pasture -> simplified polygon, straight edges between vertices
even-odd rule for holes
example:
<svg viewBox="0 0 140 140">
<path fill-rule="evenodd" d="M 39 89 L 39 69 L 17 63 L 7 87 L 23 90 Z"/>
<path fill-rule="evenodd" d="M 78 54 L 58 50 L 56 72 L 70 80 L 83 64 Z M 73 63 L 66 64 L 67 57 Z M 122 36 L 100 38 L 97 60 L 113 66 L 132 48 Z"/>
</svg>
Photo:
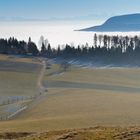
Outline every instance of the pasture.
<svg viewBox="0 0 140 140">
<path fill-rule="evenodd" d="M 41 68 L 41 63 L 34 58 L 29 58 L 14 56 L 0 55 L 0 116 L 1 118 L 6 116 L 7 115 L 12 113 L 19 109 L 24 105 L 22 104 L 28 104 L 33 96 L 39 94 L 39 90 L 37 86 L 37 82 Z"/>
<path fill-rule="evenodd" d="M 139 112 L 140 104 L 139 100 L 140 98 L 140 68 L 93 68 L 95 69 L 87 68 L 71 67 L 71 69 L 65 72 L 59 73 L 55 73 L 60 70 L 58 66 L 52 64 L 51 69 L 47 70 L 44 79 L 44 85 L 46 85 L 48 89 L 47 95 L 41 99 L 37 101 L 34 105 L 30 107 L 26 110 L 15 117 L 14 120 L 3 122 L 0 125 L 1 131 L 13 131 L 24 132 L 25 130 L 29 132 L 42 132 L 51 130 L 73 129 L 78 128 L 86 128 L 98 126 L 124 126 L 122 127 L 140 125 L 140 110 Z"/>
</svg>

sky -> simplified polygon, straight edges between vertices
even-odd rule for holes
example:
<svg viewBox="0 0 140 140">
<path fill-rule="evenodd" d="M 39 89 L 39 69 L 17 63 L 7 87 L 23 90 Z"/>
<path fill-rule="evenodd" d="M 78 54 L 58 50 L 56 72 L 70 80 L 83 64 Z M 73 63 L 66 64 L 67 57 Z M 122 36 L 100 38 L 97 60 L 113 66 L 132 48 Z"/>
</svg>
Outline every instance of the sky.
<svg viewBox="0 0 140 140">
<path fill-rule="evenodd" d="M 112 16 L 125 14 L 136 13 L 140 13 L 140 10 L 139 6 L 140 4 L 140 0 L 0 0 L 0 18 L 1 20 L 7 18 L 20 19 L 29 19 L 34 20 L 32 19 L 42 20 L 46 19 L 49 20 L 103 20 Z"/>
</svg>

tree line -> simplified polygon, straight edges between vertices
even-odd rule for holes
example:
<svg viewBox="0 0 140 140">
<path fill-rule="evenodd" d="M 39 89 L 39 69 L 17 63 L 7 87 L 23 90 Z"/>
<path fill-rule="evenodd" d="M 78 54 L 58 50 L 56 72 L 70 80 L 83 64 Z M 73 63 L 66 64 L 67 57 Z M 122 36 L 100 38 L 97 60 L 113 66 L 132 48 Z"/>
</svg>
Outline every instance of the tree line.
<svg viewBox="0 0 140 140">
<path fill-rule="evenodd" d="M 26 55 L 41 56 L 49 58 L 54 58 L 58 57 L 63 58 L 73 58 L 82 59 L 91 59 L 94 61 L 106 62 L 110 63 L 114 62 L 117 63 L 128 62 L 126 61 L 133 62 L 139 62 L 140 58 L 140 36 L 121 36 L 115 35 L 117 36 L 111 35 L 113 36 L 107 35 L 100 35 L 94 34 L 93 41 L 93 46 L 89 46 L 87 42 L 86 44 L 81 46 L 79 45 L 75 47 L 74 45 L 70 45 L 66 44 L 62 49 L 61 45 L 56 48 L 52 48 L 49 42 L 42 37 L 40 39 L 40 49 L 41 47 L 40 51 L 35 43 L 29 38 L 29 42 L 22 41 L 18 41 L 18 40 L 14 38 L 4 39 L 0 39 L 0 53 L 5 54 L 11 54 Z"/>
<path fill-rule="evenodd" d="M 46 49 L 44 43 L 42 43 L 41 52 L 42 55 L 47 57 L 52 58 L 58 57 L 66 59 L 67 58 L 75 58 L 81 60 L 88 60 L 92 61 L 97 62 L 108 64 L 113 64 L 111 63 L 119 64 L 123 64 L 130 63 L 135 65 L 136 64 L 140 64 L 139 59 L 140 61 L 140 36 L 127 36 L 111 35 L 113 36 L 107 35 L 100 35 L 94 34 L 93 41 L 93 45 L 91 46 L 89 46 L 87 42 L 86 44 L 81 46 L 79 44 L 77 47 L 66 44 L 65 47 L 61 48 L 60 46 L 56 49 L 51 49 L 51 47 L 49 43 Z"/>
<path fill-rule="evenodd" d="M 30 37 L 28 43 L 24 41 L 19 41 L 15 38 L 10 37 L 9 39 L 0 39 L 0 53 L 3 54 L 7 54 L 22 55 L 28 55 L 26 54 L 31 55 L 38 55 L 39 53 L 39 51 L 35 43 L 31 41 L 31 39 Z"/>
</svg>

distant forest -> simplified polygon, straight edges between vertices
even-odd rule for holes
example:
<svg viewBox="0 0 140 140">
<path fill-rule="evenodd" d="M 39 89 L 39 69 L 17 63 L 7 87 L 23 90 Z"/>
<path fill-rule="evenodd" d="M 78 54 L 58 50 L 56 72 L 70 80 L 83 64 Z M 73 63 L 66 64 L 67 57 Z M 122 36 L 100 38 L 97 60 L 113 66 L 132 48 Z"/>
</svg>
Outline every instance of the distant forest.
<svg viewBox="0 0 140 140">
<path fill-rule="evenodd" d="M 89 46 L 88 43 L 84 45 L 75 47 L 74 45 L 70 45 L 66 44 L 63 48 L 59 45 L 57 49 L 52 48 L 50 44 L 43 39 L 43 37 L 41 37 L 40 42 L 41 46 L 41 50 L 38 49 L 37 45 L 33 42 L 32 42 L 30 37 L 28 42 L 22 41 L 18 41 L 18 40 L 14 38 L 4 39 L 0 39 L 0 53 L 3 54 L 25 55 L 37 56 L 41 56 L 49 58 L 57 58 L 70 59 L 87 60 L 108 64 L 113 64 L 111 63 L 120 64 L 124 64 L 128 63 L 133 64 L 140 64 L 140 36 L 136 36 L 132 37 L 128 36 L 118 36 L 100 35 L 94 34 L 93 41 L 93 46 Z"/>
</svg>

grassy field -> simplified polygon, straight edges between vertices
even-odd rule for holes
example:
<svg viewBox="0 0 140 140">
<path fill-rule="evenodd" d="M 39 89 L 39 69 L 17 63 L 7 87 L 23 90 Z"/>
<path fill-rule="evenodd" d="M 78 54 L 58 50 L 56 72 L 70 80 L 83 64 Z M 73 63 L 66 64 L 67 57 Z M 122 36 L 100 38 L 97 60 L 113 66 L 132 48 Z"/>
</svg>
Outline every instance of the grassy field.
<svg viewBox="0 0 140 140">
<path fill-rule="evenodd" d="M 14 120 L 9 121 L 0 123 L 0 131 L 16 131 L 22 132 L 26 131 L 33 132 L 42 132 L 52 130 L 70 129 L 77 128 L 85 128 L 97 126 L 140 126 L 140 101 L 139 103 L 140 95 L 140 69 L 136 68 L 118 68 L 90 69 L 86 69 L 75 67 L 68 71 L 61 74 L 57 74 L 54 72 L 59 71 L 59 67 L 53 64 L 52 69 L 46 70 L 46 75 L 44 78 L 44 83 L 48 88 L 47 96 L 46 96 L 36 104 L 17 116 Z M 50 74 L 53 70 L 54 75 Z"/>
<path fill-rule="evenodd" d="M 36 95 L 34 94 L 39 94 L 39 90 L 37 86 L 37 82 L 41 68 L 42 67 L 40 62 L 35 58 L 28 58 L 16 56 L 0 55 L 0 118 L 3 117 L 5 117 L 13 112 L 15 112 L 25 104 L 26 103 L 27 105 L 29 101 L 28 101 L 30 97 Z"/>
<path fill-rule="evenodd" d="M 0 122 L 0 132 L 37 132 L 41 134 L 39 139 L 47 139 L 48 133 L 41 133 L 43 132 L 50 131 L 49 134 L 56 136 L 59 132 L 60 136 L 67 136 L 67 131 L 74 130 L 78 131 L 77 135 L 72 136 L 74 140 L 81 140 L 84 136 L 86 140 L 94 139 L 100 137 L 106 137 L 107 140 L 117 138 L 116 136 L 119 132 L 121 140 L 121 134 L 124 130 L 130 126 L 140 126 L 140 83 L 140 69 L 138 68 L 87 68 L 71 67 L 71 69 L 63 73 L 58 65 L 52 65 L 50 69 L 46 69 L 44 80 L 44 84 L 48 89 L 47 95 L 37 101 L 25 111 L 19 114 L 12 120 L 8 121 Z M 36 76 L 37 71 L 31 72 L 26 70 L 24 74 L 22 71 L 14 72 L 6 72 L 9 73 L 14 73 L 14 75 L 10 74 L 10 76 L 4 80 L 9 79 L 9 89 L 5 87 L 3 82 L 1 82 L 4 91 L 6 91 L 5 94 L 10 95 L 10 88 L 13 95 L 21 94 L 25 95 L 29 93 L 31 95 L 37 91 L 34 86 L 37 77 Z M 96 131 L 88 129 L 87 128 L 84 134 L 82 128 L 96 127 L 97 126 L 104 126 L 104 128 Z M 12 83 L 12 78 L 16 78 L 16 80 Z M 18 85 L 17 89 L 12 89 L 17 85 Z M 124 129 L 117 126 L 119 126 L 126 128 Z M 129 133 L 127 134 L 131 134 L 131 128 Z M 67 140 L 71 140 L 69 136 Z M 26 90 L 19 90 L 23 88 Z M 4 73 L 2 70 L 0 73 Z M 6 73 L 5 76 L 3 77 L 7 77 Z M 60 131 L 53 131 L 58 130 Z M 34 137 L 31 138 L 35 139 Z"/>
<path fill-rule="evenodd" d="M 22 73 L 14 72 L 0 71 L 0 87 L 3 87 L 1 88 L 0 89 L 0 95 L 3 96 L 3 95 L 6 96 L 29 96 L 35 94 L 37 91 L 36 83 L 38 76 L 37 74 L 33 73 Z"/>
<path fill-rule="evenodd" d="M 11 57 L 13 58 L 4 55 L 0 55 L 0 96 L 29 96 L 35 94 L 37 91 L 37 86 L 36 86 L 38 75 L 40 71 L 41 65 L 40 67 L 39 62 L 36 62 L 31 59 L 27 58 L 23 58 Z M 20 61 L 21 59 L 21 63 Z"/>
</svg>

